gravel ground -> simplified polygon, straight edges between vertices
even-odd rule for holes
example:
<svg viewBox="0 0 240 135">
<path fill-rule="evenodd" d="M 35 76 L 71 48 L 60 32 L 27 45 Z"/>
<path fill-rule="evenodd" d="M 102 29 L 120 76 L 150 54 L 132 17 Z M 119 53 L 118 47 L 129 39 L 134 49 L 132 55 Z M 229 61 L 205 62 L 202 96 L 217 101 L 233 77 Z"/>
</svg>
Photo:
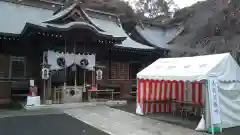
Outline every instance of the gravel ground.
<svg viewBox="0 0 240 135">
<path fill-rule="evenodd" d="M 1 118 L 0 121 L 0 134 L 3 135 L 110 135 L 106 133 L 80 121 L 65 114 L 49 114 L 47 115 L 33 115 L 25 116 L 9 117 Z"/>
</svg>

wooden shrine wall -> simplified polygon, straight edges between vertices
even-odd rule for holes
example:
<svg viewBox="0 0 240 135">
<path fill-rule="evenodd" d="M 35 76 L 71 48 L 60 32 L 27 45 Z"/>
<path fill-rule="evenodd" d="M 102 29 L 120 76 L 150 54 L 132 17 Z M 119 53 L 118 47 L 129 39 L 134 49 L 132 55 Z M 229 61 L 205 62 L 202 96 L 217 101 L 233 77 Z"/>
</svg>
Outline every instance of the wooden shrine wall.
<svg viewBox="0 0 240 135">
<path fill-rule="evenodd" d="M 122 84 L 130 83 L 131 86 L 134 87 L 136 86 L 136 80 L 134 79 L 130 79 L 129 64 L 128 62 L 116 62 L 112 61 L 110 62 L 107 60 L 103 61 L 99 61 L 98 63 L 106 68 L 101 69 L 103 70 L 103 79 L 101 80 L 96 80 L 96 84 L 97 84 L 102 87 L 110 88 L 114 88 L 118 89 L 120 88 Z"/>
<path fill-rule="evenodd" d="M 40 74 L 40 62 L 38 58 L 40 56 L 35 57 L 29 56 L 12 56 L 9 54 L 0 54 L 0 100 L 0 104 L 4 104 L 5 103 L 10 102 L 11 96 L 13 94 L 21 93 L 22 89 L 27 92 L 29 88 L 28 84 L 30 79 L 39 80 Z M 12 90 L 16 90 L 17 91 L 12 91 Z"/>
<path fill-rule="evenodd" d="M 10 57 L 7 55 L 0 54 L 0 79 L 1 77 L 0 86 L 0 104 L 2 104 L 10 102 L 11 90 L 11 83 L 7 81 L 4 81 L 5 78 L 9 78 L 9 73 Z"/>
</svg>

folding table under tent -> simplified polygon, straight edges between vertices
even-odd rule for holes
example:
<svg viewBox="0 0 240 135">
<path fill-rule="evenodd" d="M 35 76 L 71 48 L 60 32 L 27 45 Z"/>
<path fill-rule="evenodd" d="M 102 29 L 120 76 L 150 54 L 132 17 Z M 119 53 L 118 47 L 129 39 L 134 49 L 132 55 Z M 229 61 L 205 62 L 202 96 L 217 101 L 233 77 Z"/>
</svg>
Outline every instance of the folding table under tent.
<svg viewBox="0 0 240 135">
<path fill-rule="evenodd" d="M 226 128 L 240 126 L 240 68 L 230 53 L 224 53 L 222 54 L 206 55 L 202 56 L 171 58 L 160 58 L 144 69 L 137 74 L 137 78 L 138 82 L 137 87 L 137 102 L 136 113 L 140 115 L 157 112 L 170 112 L 174 109 L 172 103 L 165 104 L 151 103 L 145 103 L 146 100 L 160 101 L 168 98 L 172 98 L 183 101 L 188 100 L 194 104 L 204 104 L 204 115 L 206 128 L 210 128 L 214 124 L 215 124 L 222 128 Z"/>
</svg>

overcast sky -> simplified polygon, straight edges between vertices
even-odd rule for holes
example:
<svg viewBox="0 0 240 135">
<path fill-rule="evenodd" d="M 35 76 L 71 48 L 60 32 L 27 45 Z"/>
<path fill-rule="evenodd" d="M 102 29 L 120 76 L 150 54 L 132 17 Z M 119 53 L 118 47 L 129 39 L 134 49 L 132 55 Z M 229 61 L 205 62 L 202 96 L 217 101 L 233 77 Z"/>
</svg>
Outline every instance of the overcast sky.
<svg viewBox="0 0 240 135">
<path fill-rule="evenodd" d="M 177 7 L 182 8 L 190 6 L 195 3 L 199 1 L 205 1 L 203 0 L 172 0 L 179 6 Z M 135 1 L 137 0 L 123 0 L 125 1 L 129 1 L 130 3 Z M 133 6 L 134 8 L 134 5 Z"/>
<path fill-rule="evenodd" d="M 178 8 L 182 8 L 190 6 L 195 3 L 199 1 L 205 1 L 203 0 L 172 0 L 180 7 Z"/>
</svg>

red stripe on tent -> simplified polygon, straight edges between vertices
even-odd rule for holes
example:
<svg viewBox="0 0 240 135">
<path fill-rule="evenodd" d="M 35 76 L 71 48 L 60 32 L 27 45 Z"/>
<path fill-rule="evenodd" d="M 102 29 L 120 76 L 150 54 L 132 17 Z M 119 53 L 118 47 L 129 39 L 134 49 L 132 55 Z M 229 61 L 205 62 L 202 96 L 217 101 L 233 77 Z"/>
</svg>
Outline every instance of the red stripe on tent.
<svg viewBox="0 0 240 135">
<path fill-rule="evenodd" d="M 159 91 L 159 101 L 163 100 L 162 99 L 162 90 L 163 92 L 162 88 L 163 82 L 162 80 L 158 82 L 160 84 L 159 88 L 160 86 Z M 160 102 L 158 106 L 159 106 L 159 112 L 162 112 L 162 104 Z"/>
<path fill-rule="evenodd" d="M 157 81 L 155 80 L 153 81 L 154 89 L 154 101 L 158 100 L 157 99 Z M 157 104 L 154 104 L 153 108 L 153 112 L 157 112 Z"/>
<path fill-rule="evenodd" d="M 192 103 L 195 104 L 196 102 L 196 82 L 192 82 L 191 85 L 192 83 Z"/>
<path fill-rule="evenodd" d="M 140 86 L 141 88 L 142 79 L 138 79 L 138 83 L 137 92 L 137 103 L 140 104 L 141 90 Z"/>
<path fill-rule="evenodd" d="M 174 86 L 175 90 L 174 88 L 175 92 L 175 97 L 177 101 L 180 99 L 179 96 L 179 83 L 177 81 L 173 81 L 173 84 L 175 84 L 175 88 Z"/>
<path fill-rule="evenodd" d="M 170 83 L 170 89 L 169 94 L 169 98 L 172 98 L 173 96 L 173 84 L 175 84 L 171 81 L 167 82 Z M 168 112 L 172 112 L 172 103 L 170 101 L 168 105 L 169 105 L 169 107 L 168 110 L 169 108 Z"/>
<path fill-rule="evenodd" d="M 146 85 L 147 81 L 145 79 L 143 82 L 143 101 L 146 101 Z M 146 111 L 146 105 L 147 104 L 143 103 L 143 113 L 147 112 Z"/>
<path fill-rule="evenodd" d="M 149 84 L 148 95 L 148 101 L 153 100 L 151 99 L 152 95 L 152 87 L 153 81 L 151 79 L 148 84 Z M 149 103 L 147 104 L 148 110 L 148 112 L 151 112 L 151 103 Z"/>
<path fill-rule="evenodd" d="M 203 84 L 202 83 L 198 83 L 199 88 L 198 93 L 198 104 L 202 104 L 202 86 Z"/>
<path fill-rule="evenodd" d="M 164 81 L 164 95 L 163 100 L 167 100 L 168 84 L 168 82 L 166 81 Z M 167 112 L 167 103 L 164 103 L 164 112 Z"/>
<path fill-rule="evenodd" d="M 183 101 L 184 101 L 184 88 L 185 90 L 184 86 L 184 82 L 183 81 L 179 81 L 181 88 L 181 96 L 180 100 Z"/>
</svg>

